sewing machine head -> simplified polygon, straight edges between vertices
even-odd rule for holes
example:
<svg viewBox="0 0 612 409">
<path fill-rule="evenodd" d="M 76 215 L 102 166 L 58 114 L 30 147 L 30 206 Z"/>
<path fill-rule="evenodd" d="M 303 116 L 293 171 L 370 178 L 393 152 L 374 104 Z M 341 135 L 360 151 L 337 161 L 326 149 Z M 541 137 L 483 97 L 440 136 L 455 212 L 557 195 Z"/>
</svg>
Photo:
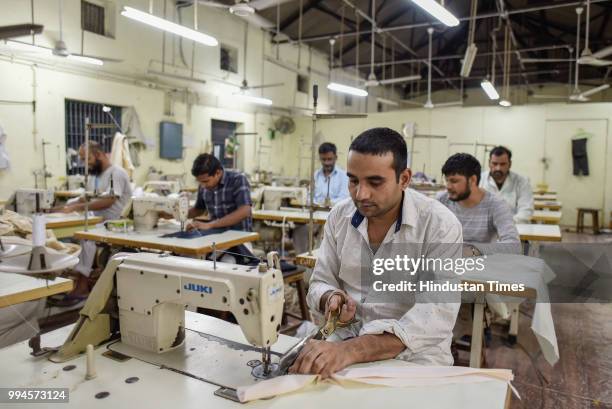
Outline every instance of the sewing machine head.
<svg viewBox="0 0 612 409">
<path fill-rule="evenodd" d="M 38 211 L 52 208 L 54 201 L 54 194 L 52 190 L 40 189 L 32 189 L 22 188 L 16 190 L 9 200 L 7 206 L 7 208 L 25 216 L 30 216 Z"/>
<path fill-rule="evenodd" d="M 180 189 L 180 182 L 173 180 L 167 180 L 163 181 L 148 181 L 144 183 L 143 188 L 144 192 L 149 192 L 156 193 L 160 195 L 166 196 L 173 193 L 179 193 Z"/>
<path fill-rule="evenodd" d="M 263 192 L 263 210 L 279 210 L 281 206 L 286 206 L 290 203 L 283 203 L 295 199 L 300 204 L 307 204 L 307 189 L 304 187 L 295 187 L 273 186 L 265 186 Z"/>
<path fill-rule="evenodd" d="M 188 258 L 167 256 L 150 253 L 125 254 L 116 256 L 110 260 L 95 286 L 82 310 L 79 321 L 58 353 L 50 358 L 53 362 L 63 362 L 76 356 L 85 349 L 88 344 L 99 345 L 112 337 L 113 328 L 119 328 L 122 342 L 151 352 L 162 353 L 175 349 L 183 344 L 185 337 L 185 309 L 189 307 L 200 307 L 232 313 L 249 343 L 263 351 L 263 374 L 271 373 L 270 360 L 270 348 L 277 340 L 283 313 L 284 295 L 283 279 L 277 253 L 268 254 L 268 263 L 261 263 L 257 266 L 246 266 Z M 115 286 L 117 303 L 111 302 Z"/>
<path fill-rule="evenodd" d="M 154 229 L 157 225 L 160 212 L 172 214 L 175 219 L 181 223 L 181 230 L 183 230 L 183 224 L 187 221 L 189 208 L 188 198 L 183 196 L 177 197 L 140 197 L 132 199 L 132 207 L 134 222 L 134 228 L 138 231 L 144 231 Z"/>
</svg>

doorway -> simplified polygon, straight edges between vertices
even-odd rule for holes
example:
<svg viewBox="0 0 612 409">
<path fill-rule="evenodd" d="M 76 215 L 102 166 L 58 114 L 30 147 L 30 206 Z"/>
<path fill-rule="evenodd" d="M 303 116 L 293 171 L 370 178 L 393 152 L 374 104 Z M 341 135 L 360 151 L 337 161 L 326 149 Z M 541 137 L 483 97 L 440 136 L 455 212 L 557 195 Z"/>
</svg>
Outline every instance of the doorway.
<svg viewBox="0 0 612 409">
<path fill-rule="evenodd" d="M 221 163 L 224 168 L 237 168 L 236 145 L 237 141 L 235 135 L 238 124 L 234 122 L 225 121 L 213 119 L 211 125 L 212 153 Z"/>
</svg>

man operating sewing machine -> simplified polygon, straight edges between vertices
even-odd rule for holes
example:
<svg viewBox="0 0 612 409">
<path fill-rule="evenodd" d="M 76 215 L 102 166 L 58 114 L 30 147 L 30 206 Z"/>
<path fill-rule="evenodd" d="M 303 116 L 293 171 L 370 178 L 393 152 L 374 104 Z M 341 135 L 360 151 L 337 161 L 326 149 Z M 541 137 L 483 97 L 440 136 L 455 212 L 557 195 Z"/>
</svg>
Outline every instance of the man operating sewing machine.
<svg viewBox="0 0 612 409">
<path fill-rule="evenodd" d="M 336 335 L 341 342 L 309 341 L 289 371 L 295 373 L 318 373 L 326 377 L 352 364 L 394 358 L 405 359 L 422 365 L 452 365 L 453 360 L 450 349 L 453 328 L 459 307 L 459 296 L 452 296 L 444 302 L 433 301 L 429 292 L 417 293 L 408 303 L 409 294 L 400 294 L 400 302 L 378 302 L 364 283 L 372 271 L 373 261 L 380 256 L 391 258 L 399 256 L 457 259 L 461 257 L 462 232 L 460 223 L 452 213 L 439 203 L 409 188 L 411 170 L 407 168 L 407 147 L 401 135 L 388 128 L 373 128 L 362 133 L 350 144 L 347 171 L 351 198 L 340 202 L 332 209 L 325 227 L 323 239 L 311 279 L 307 299 L 310 308 L 328 317 L 338 314 Z"/>
<path fill-rule="evenodd" d="M 87 192 L 93 192 L 94 197 L 90 199 L 82 197 L 76 202 L 69 204 L 57 210 L 68 213 L 85 211 L 86 207 L 96 215 L 106 220 L 119 219 L 124 207 L 129 200 L 132 194 L 129 177 L 125 170 L 112 164 L 100 144 L 94 141 L 90 141 L 88 147 L 88 162 L 89 174 Z M 92 241 L 82 240 L 80 244 L 82 249 L 75 271 L 79 273 L 78 278 L 75 282 L 75 287 L 73 291 L 62 299 L 55 302 L 59 305 L 68 306 L 76 304 L 84 299 L 89 292 L 88 278 L 91 274 L 96 251 L 96 244 Z M 86 153 L 85 145 L 82 145 L 79 150 L 80 159 L 84 162 Z"/>
<path fill-rule="evenodd" d="M 217 229 L 229 229 L 245 231 L 252 231 L 252 222 L 251 213 L 252 203 L 250 195 L 250 186 L 246 177 L 240 173 L 224 169 L 218 159 L 211 154 L 205 153 L 200 155 L 194 160 L 191 173 L 199 183 L 197 198 L 195 205 L 189 211 L 189 218 L 199 217 L 207 211 L 210 218 L 210 222 L 194 221 L 187 228 L 196 228 L 200 230 Z"/>
</svg>

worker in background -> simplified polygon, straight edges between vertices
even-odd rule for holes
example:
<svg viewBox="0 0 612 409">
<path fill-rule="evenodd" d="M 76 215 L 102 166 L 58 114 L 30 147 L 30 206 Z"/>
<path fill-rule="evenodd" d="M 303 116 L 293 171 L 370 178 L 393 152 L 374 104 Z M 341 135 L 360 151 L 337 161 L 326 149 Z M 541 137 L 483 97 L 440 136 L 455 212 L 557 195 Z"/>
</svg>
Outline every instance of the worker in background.
<svg viewBox="0 0 612 409">
<path fill-rule="evenodd" d="M 510 207 L 513 214 L 513 219 L 515 223 L 529 223 L 534 209 L 532 188 L 528 178 L 522 176 L 510 171 L 512 163 L 512 154 L 510 150 L 502 146 L 497 146 L 490 152 L 489 167 L 489 172 L 483 172 L 481 176 L 480 187 L 492 193 L 500 194 Z"/>
<path fill-rule="evenodd" d="M 224 169 L 218 159 L 211 154 L 205 153 L 200 155 L 194 160 L 191 171 L 199 185 L 196 203 L 189 211 L 189 217 L 194 218 L 202 215 L 207 211 L 210 220 L 206 222 L 197 220 L 192 221 L 188 228 L 201 230 L 218 229 L 229 229 L 251 232 L 252 228 L 251 210 L 252 206 L 249 181 L 242 173 Z"/>
<path fill-rule="evenodd" d="M 65 213 L 82 212 L 86 208 L 105 221 L 120 218 L 123 209 L 133 195 L 128 174 L 123 168 L 111 164 L 110 159 L 100 144 L 94 141 L 90 141 L 88 147 L 88 162 L 89 173 L 87 191 L 95 194 L 89 201 L 84 197 L 59 209 L 54 209 Z M 74 269 L 78 274 L 73 291 L 62 298 L 53 300 L 54 304 L 60 306 L 69 306 L 77 304 L 86 298 L 89 293 L 89 278 L 91 274 L 96 252 L 96 245 L 95 241 L 81 240 L 81 252 L 79 256 L 79 262 Z M 79 155 L 82 161 L 85 162 L 85 143 L 79 148 Z"/>
<path fill-rule="evenodd" d="M 346 172 L 342 169 L 336 166 L 337 156 L 337 151 L 336 147 L 333 143 L 325 142 L 320 145 L 318 151 L 321 164 L 321 168 L 316 171 L 314 175 L 315 184 L 314 203 L 330 207 L 341 200 L 349 197 L 348 184 L 348 180 Z"/>
<path fill-rule="evenodd" d="M 438 200 L 453 212 L 461 223 L 463 231 L 464 249 L 464 256 L 478 256 L 483 254 L 504 253 L 513 253 L 520 254 L 521 249 L 519 234 L 513 222 L 511 210 L 505 201 L 499 196 L 478 187 L 481 171 L 481 166 L 477 159 L 466 153 L 458 153 L 450 157 L 442 168 L 442 174 L 445 175 L 447 191 L 438 195 Z"/>
<path fill-rule="evenodd" d="M 460 223 L 452 213 L 438 202 L 408 188 L 412 173 L 407 167 L 407 147 L 401 135 L 388 128 L 374 128 L 361 133 L 350 145 L 347 169 L 350 197 L 334 206 L 324 227 L 324 236 L 310 283 L 307 299 L 310 310 L 329 316 L 333 313 L 339 313 L 339 324 L 346 326 L 337 328 L 333 336 L 338 342 L 312 340 L 307 343 L 290 369 L 290 373 L 315 373 L 327 377 L 344 368 L 355 363 L 397 358 L 423 365 L 453 365 L 453 358 L 450 349 L 452 333 L 459 307 L 459 292 L 454 292 L 441 302 L 434 300 L 431 292 L 399 293 L 399 300 L 394 302 L 385 301 L 377 297 L 394 296 L 389 294 L 375 294 L 365 278 L 371 278 L 371 267 L 375 258 L 395 259 L 396 257 L 457 259 L 461 257 L 462 236 Z M 444 278 L 444 272 L 430 271 L 428 278 L 434 281 Z M 382 277 L 392 277 L 394 271 L 385 273 Z M 455 280 L 456 276 L 451 272 L 449 280 Z M 409 276 L 402 275 L 402 279 L 413 279 Z"/>
<path fill-rule="evenodd" d="M 337 159 L 337 148 L 333 143 L 325 142 L 320 145 L 318 149 L 321 168 L 316 171 L 314 175 L 315 186 L 314 195 L 314 203 L 326 207 L 331 207 L 340 201 L 349 197 L 348 184 L 348 178 L 345 171 L 336 165 Z M 292 231 L 292 237 L 294 248 L 298 255 L 308 250 L 308 225 L 299 225 Z M 314 232 L 315 241 L 320 240 L 320 226 L 314 225 Z"/>
</svg>

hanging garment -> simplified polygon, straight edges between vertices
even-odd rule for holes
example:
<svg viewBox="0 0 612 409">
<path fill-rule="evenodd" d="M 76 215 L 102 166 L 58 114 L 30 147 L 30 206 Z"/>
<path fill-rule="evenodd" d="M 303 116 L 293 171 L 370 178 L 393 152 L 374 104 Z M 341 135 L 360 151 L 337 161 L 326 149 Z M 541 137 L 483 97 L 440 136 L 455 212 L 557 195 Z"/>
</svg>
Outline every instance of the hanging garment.
<svg viewBox="0 0 612 409">
<path fill-rule="evenodd" d="M 587 152 L 587 138 L 580 139 L 576 139 L 572 140 L 573 173 L 575 175 L 580 175 L 581 172 L 585 176 L 589 176 L 589 170 Z"/>
<path fill-rule="evenodd" d="M 127 137 L 119 132 L 116 132 L 113 141 L 111 153 L 110 158 L 112 164 L 119 167 L 123 168 L 128 174 L 131 179 L 132 174 L 135 169 L 134 165 L 132 163 L 130 155 L 128 142 Z"/>
<path fill-rule="evenodd" d="M 9 158 L 8 153 L 6 150 L 6 142 L 7 136 L 3 129 L 1 125 L 0 126 L 0 170 L 8 170 L 10 167 L 10 162 Z"/>
</svg>

